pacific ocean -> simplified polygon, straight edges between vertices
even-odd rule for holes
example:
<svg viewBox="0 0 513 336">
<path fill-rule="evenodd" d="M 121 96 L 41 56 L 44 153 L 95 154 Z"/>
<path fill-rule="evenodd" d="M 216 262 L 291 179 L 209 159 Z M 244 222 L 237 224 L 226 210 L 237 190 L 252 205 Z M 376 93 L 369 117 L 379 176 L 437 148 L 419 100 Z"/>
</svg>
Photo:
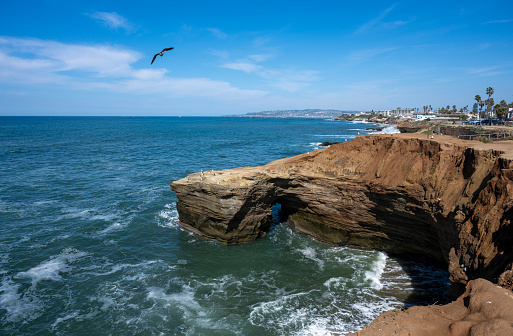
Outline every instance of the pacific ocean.
<svg viewBox="0 0 513 336">
<path fill-rule="evenodd" d="M 356 331 L 386 310 L 416 304 L 429 304 L 446 294 L 448 272 L 410 261 L 396 259 L 381 252 L 343 247 L 330 247 L 298 234 L 285 224 L 278 225 L 265 237 L 247 245 L 225 246 L 199 238 L 177 225 L 176 199 L 168 184 L 196 171 L 260 165 L 282 158 L 317 149 L 320 142 L 348 142 L 357 135 L 375 132 L 382 125 L 318 119 L 266 119 L 200 117 L 0 117 L 0 325 L 3 335 L 326 335 Z"/>
</svg>

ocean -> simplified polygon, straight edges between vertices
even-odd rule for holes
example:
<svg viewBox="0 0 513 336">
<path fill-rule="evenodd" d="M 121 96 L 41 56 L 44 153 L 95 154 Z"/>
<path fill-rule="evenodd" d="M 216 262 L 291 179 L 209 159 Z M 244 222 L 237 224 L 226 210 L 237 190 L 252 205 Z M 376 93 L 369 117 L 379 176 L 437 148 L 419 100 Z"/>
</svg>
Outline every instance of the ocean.
<svg viewBox="0 0 513 336">
<path fill-rule="evenodd" d="M 251 244 L 227 246 L 198 237 L 177 225 L 176 197 L 168 184 L 193 172 L 259 165 L 319 148 L 319 143 L 349 141 L 359 134 L 369 134 L 384 125 L 316 119 L 267 119 L 200 117 L 0 117 L 0 333 L 4 335 L 328 335 L 356 331 L 386 310 L 418 304 L 431 304 L 446 297 L 448 274 L 440 269 L 390 256 L 383 252 L 345 247 L 330 247 L 295 232 L 284 223 L 278 224 L 271 233 Z M 394 132 L 389 126 L 384 132 Z"/>
</svg>

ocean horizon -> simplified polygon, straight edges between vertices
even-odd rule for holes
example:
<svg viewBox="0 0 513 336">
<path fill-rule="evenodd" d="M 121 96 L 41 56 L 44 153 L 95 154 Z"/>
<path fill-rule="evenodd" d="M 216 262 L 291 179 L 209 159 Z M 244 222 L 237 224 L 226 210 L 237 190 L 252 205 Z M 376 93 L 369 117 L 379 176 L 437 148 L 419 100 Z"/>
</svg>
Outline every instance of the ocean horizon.
<svg viewBox="0 0 513 336">
<path fill-rule="evenodd" d="M 263 165 L 275 160 L 319 149 L 322 142 L 344 142 L 364 134 L 398 132 L 393 127 L 374 123 L 337 121 L 326 119 L 257 119 L 234 117 L 84 116 L 0 116 L 0 330 L 7 335 L 33 334 L 44 335 L 90 334 L 99 335 L 329 335 L 356 331 L 387 310 L 419 304 L 431 304 L 446 297 L 448 272 L 415 261 L 400 259 L 382 252 L 348 247 L 331 247 L 297 233 L 285 223 L 280 223 L 264 237 L 251 244 L 228 246 L 198 237 L 178 225 L 177 199 L 168 183 L 202 170 L 217 170 Z"/>
</svg>

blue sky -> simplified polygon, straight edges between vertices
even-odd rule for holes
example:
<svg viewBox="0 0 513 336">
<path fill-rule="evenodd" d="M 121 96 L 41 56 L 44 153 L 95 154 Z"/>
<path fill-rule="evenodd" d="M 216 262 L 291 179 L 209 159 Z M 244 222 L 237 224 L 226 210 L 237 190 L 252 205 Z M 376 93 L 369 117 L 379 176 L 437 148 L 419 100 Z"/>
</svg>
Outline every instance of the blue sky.
<svg viewBox="0 0 513 336">
<path fill-rule="evenodd" d="M 94 1 L 68 1 L 46 0 L 22 2 L 0 0 L 0 115 L 212 115 L 239 114 L 266 110 L 319 108 L 349 110 L 374 110 L 410 107 L 472 106 L 475 94 L 485 97 L 485 89 L 490 86 L 495 89 L 494 100 L 513 101 L 513 1 L 321 1 Z M 175 47 L 150 65 L 153 55 L 165 47 Z"/>
</svg>

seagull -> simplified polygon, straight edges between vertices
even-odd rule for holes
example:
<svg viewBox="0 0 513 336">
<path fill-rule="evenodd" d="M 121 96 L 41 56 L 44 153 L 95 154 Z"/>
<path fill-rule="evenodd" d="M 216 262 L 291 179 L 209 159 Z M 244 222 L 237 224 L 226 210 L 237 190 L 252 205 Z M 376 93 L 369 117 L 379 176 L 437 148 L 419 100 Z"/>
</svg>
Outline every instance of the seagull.
<svg viewBox="0 0 513 336">
<path fill-rule="evenodd" d="M 164 52 L 167 51 L 174 49 L 175 48 L 171 47 L 169 48 L 165 48 L 160 52 L 154 55 L 151 63 L 152 65 L 154 61 L 155 61 L 156 57 L 160 55 L 162 57 Z"/>
</svg>

